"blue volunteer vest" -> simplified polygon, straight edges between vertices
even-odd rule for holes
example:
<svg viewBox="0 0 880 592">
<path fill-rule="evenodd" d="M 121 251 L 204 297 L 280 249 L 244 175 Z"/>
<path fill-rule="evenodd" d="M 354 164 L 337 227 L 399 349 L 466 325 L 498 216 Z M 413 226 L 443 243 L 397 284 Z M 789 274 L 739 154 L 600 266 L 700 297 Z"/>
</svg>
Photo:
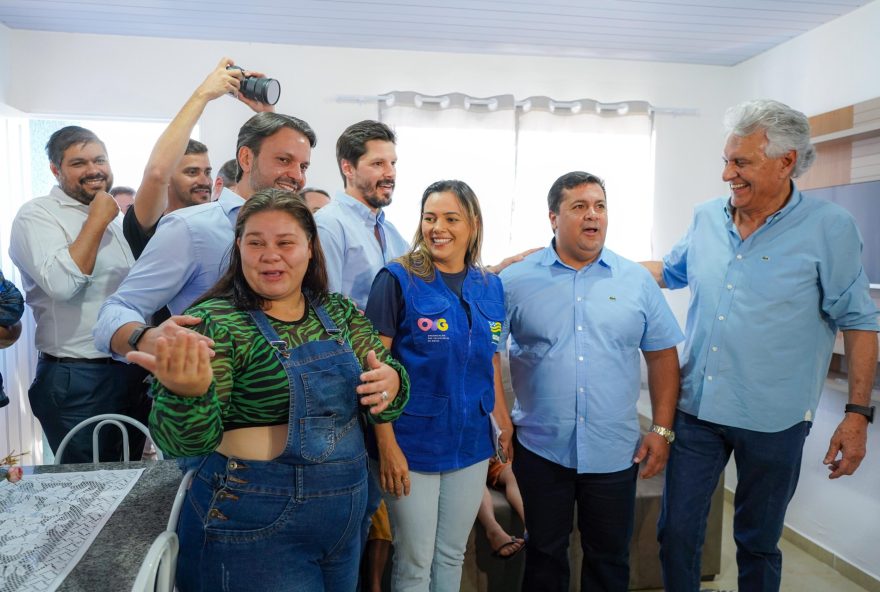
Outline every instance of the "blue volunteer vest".
<svg viewBox="0 0 880 592">
<path fill-rule="evenodd" d="M 471 324 L 457 295 L 449 289 L 437 273 L 431 283 L 411 275 L 397 262 L 386 267 L 398 279 L 406 309 L 393 340 L 391 352 L 406 368 L 410 377 L 410 399 L 399 419 L 394 422 L 395 435 L 411 469 L 424 472 L 439 472 L 463 468 L 489 458 L 494 452 L 488 415 L 494 408 L 494 376 L 492 358 L 497 349 L 505 313 L 502 286 L 497 276 L 471 268 L 463 282 L 462 297 L 470 309 Z"/>
</svg>

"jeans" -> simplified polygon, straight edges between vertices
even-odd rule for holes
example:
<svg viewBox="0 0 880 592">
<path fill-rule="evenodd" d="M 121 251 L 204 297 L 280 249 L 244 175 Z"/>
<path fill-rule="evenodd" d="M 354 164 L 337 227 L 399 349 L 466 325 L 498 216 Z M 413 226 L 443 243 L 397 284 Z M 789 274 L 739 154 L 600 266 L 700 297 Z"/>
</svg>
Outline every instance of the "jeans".
<svg viewBox="0 0 880 592">
<path fill-rule="evenodd" d="M 146 395 L 147 385 L 143 382 L 148 373 L 139 366 L 119 363 L 108 364 L 74 363 L 54 362 L 40 359 L 37 364 L 36 375 L 28 393 L 31 407 L 41 426 L 53 451 L 57 451 L 58 446 L 70 430 L 82 421 L 96 415 L 110 413 L 126 415 L 146 424 L 152 402 Z M 65 463 L 92 462 L 92 425 L 81 430 L 68 444 L 61 460 Z M 118 429 L 111 426 L 102 429 L 99 441 L 100 459 L 104 461 L 116 461 L 122 459 L 122 436 Z M 130 459 L 140 461 L 146 437 L 137 429 L 128 426 Z"/>
<path fill-rule="evenodd" d="M 391 589 L 395 592 L 457 592 L 460 588 L 461 572 L 468 536 L 474 524 L 482 497 L 488 468 L 488 459 L 461 469 L 440 473 L 409 472 L 411 488 L 410 495 L 398 498 L 386 493 L 385 498 L 391 522 L 394 551 Z"/>
<path fill-rule="evenodd" d="M 782 533 L 785 513 L 798 483 L 804 441 L 812 424 L 805 420 L 782 432 L 767 433 L 725 426 L 701 420 L 678 410 L 674 426 L 676 437 L 666 469 L 666 480 L 658 531 L 665 588 L 673 592 L 695 592 L 700 589 L 701 553 L 711 498 L 720 476 L 732 452 L 737 466 L 737 484 L 734 502 L 734 538 L 736 543 L 740 590 L 769 592 L 780 589 L 782 557 L 777 545 Z"/>
<path fill-rule="evenodd" d="M 568 552 L 575 503 L 583 553 L 583 560 L 579 590 L 610 592 L 627 590 L 629 582 L 629 550 L 634 518 L 637 465 L 612 473 L 577 473 L 576 469 L 563 467 L 532 452 L 516 440 L 513 468 L 523 499 L 527 534 L 526 560 L 522 591 L 565 592 L 569 590 L 570 571 Z"/>
<path fill-rule="evenodd" d="M 181 592 L 199 591 L 208 592 L 245 590 L 353 592 L 357 584 L 357 564 L 361 549 L 360 530 L 367 499 L 366 457 L 311 466 L 289 465 L 276 462 L 233 459 L 216 453 L 207 457 L 195 477 L 181 512 L 178 528 L 180 544 L 176 585 Z"/>
</svg>

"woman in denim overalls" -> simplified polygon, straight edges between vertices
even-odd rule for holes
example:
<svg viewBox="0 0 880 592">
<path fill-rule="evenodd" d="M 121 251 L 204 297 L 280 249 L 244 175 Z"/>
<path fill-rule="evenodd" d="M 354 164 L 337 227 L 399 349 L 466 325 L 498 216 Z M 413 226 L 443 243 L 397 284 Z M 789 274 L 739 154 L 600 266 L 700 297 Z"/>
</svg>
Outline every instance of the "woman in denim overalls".
<svg viewBox="0 0 880 592">
<path fill-rule="evenodd" d="M 206 455 L 194 478 L 179 519 L 180 554 L 176 579 L 179 590 L 286 590 L 350 592 L 355 589 L 361 547 L 360 528 L 365 510 L 367 467 L 358 403 L 373 406 L 367 418 L 395 418 L 406 398 L 406 375 L 378 359 L 376 354 L 395 365 L 352 303 L 326 291 L 326 275 L 313 219 L 303 201 L 292 194 L 273 189 L 257 192 L 241 209 L 236 226 L 236 241 L 229 272 L 189 312 L 204 319 L 204 333 L 214 339 L 217 356 L 211 360 L 205 339 L 190 331 L 158 344 L 156 357 L 138 353 L 131 358 L 149 368 L 163 385 L 157 389 L 151 428 L 159 446 L 174 455 Z M 404 393 L 387 409 L 402 385 Z M 361 358 L 370 369 L 363 373 Z"/>
</svg>

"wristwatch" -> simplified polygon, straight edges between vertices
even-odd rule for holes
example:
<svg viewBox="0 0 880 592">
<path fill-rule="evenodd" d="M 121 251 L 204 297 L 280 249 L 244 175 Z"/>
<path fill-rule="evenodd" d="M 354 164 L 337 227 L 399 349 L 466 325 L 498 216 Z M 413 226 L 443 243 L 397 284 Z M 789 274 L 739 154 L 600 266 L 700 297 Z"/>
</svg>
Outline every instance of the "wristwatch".
<svg viewBox="0 0 880 592">
<path fill-rule="evenodd" d="M 672 429 L 666 428 L 652 423 L 650 431 L 658 434 L 666 440 L 668 444 L 672 444 L 675 439 L 675 433 Z"/>
<path fill-rule="evenodd" d="M 155 328 L 153 326 L 145 324 L 140 324 L 131 334 L 128 340 L 128 344 L 133 350 L 138 351 L 138 343 L 144 335 L 148 329 Z"/>
<path fill-rule="evenodd" d="M 869 423 L 873 423 L 875 411 L 875 406 L 864 406 L 853 404 L 845 404 L 845 413 L 856 413 L 862 415 L 866 417 Z"/>
</svg>

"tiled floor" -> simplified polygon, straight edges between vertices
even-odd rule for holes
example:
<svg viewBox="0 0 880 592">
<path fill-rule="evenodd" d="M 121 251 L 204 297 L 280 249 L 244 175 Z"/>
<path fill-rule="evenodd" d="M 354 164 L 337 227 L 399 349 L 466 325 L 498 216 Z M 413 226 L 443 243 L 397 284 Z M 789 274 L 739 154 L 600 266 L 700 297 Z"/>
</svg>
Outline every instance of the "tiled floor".
<svg viewBox="0 0 880 592">
<path fill-rule="evenodd" d="M 865 592 L 865 589 L 787 541 L 783 539 L 780 544 L 783 554 L 783 569 L 782 592 Z M 737 591 L 737 573 L 735 557 L 735 548 L 732 536 L 732 505 L 726 502 L 724 509 L 722 554 L 722 572 L 716 579 L 703 584 L 703 590 Z"/>
</svg>

